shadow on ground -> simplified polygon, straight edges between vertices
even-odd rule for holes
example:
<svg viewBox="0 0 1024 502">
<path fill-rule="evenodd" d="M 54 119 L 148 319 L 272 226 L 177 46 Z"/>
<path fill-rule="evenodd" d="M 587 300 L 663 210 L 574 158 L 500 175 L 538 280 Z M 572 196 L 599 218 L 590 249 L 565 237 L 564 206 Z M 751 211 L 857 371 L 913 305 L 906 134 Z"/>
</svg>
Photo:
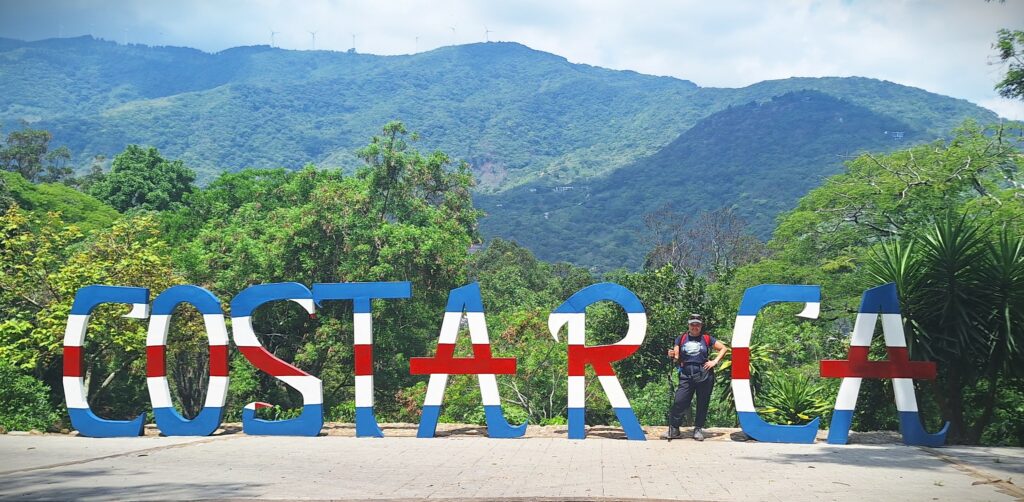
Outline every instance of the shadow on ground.
<svg viewBox="0 0 1024 502">
<path fill-rule="evenodd" d="M 0 476 L 0 498 L 6 499 L 27 500 L 130 499 L 171 499 L 194 498 L 196 493 L 203 493 L 205 498 L 225 498 L 254 497 L 259 495 L 262 484 L 221 482 L 217 484 L 180 482 L 150 483 L 139 486 L 126 486 L 133 476 L 147 474 L 142 471 L 125 471 L 120 468 L 117 476 L 112 476 L 111 470 L 96 468 L 62 469 L 59 474 L 44 470 Z M 66 486 L 74 483 L 88 483 L 90 486 Z"/>
<path fill-rule="evenodd" d="M 841 446 L 826 446 L 810 449 L 806 452 L 792 453 L 782 453 L 769 456 L 739 456 L 745 460 L 749 460 L 788 465 L 799 465 L 830 464 L 860 467 L 876 467 L 906 469 L 934 469 L 944 464 L 941 460 L 915 447 L 895 445 L 877 445 L 861 447 Z M 907 461 L 908 456 L 919 457 L 914 460 L 929 460 L 911 462 Z"/>
</svg>

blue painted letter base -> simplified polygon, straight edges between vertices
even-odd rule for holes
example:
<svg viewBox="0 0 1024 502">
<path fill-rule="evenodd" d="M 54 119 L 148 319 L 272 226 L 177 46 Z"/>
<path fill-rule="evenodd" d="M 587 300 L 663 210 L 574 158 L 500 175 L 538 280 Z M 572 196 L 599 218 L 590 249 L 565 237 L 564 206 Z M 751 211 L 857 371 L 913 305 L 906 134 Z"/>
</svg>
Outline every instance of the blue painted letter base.
<svg viewBox="0 0 1024 502">
<path fill-rule="evenodd" d="M 252 435 L 299 436 L 318 436 L 323 426 L 322 404 L 304 405 L 301 415 L 292 419 L 280 420 L 267 420 L 255 418 L 255 410 L 247 408 L 243 409 L 243 432 Z"/>
</svg>

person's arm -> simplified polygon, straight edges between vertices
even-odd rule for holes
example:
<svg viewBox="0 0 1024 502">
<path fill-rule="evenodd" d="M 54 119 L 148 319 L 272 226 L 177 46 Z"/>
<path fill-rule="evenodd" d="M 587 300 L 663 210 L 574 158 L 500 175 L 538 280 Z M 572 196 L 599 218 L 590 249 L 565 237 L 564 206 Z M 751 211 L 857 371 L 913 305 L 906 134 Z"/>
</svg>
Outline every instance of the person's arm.
<svg viewBox="0 0 1024 502">
<path fill-rule="evenodd" d="M 678 360 L 679 355 L 678 352 L 678 346 L 676 345 L 669 349 L 667 355 L 673 359 L 674 360 Z"/>
<path fill-rule="evenodd" d="M 704 369 L 710 369 L 717 365 L 723 357 L 728 348 L 725 344 L 718 340 L 717 339 L 713 347 L 714 349 L 718 350 L 716 357 L 712 360 L 707 361 L 704 365 Z"/>
</svg>

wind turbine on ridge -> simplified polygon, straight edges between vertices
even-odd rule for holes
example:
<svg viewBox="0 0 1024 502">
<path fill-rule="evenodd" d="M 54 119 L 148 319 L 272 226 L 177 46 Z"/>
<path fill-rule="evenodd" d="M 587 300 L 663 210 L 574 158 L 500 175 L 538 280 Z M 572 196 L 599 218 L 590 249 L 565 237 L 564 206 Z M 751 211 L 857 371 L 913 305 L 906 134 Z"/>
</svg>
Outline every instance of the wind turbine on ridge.
<svg viewBox="0 0 1024 502">
<path fill-rule="evenodd" d="M 485 26 L 485 42 L 489 42 L 489 34 L 493 32 L 491 29 L 490 31 L 486 25 Z"/>
<path fill-rule="evenodd" d="M 319 31 L 309 31 L 310 35 L 311 33 L 312 41 L 312 50 L 316 50 L 315 47 L 315 41 L 316 33 Z"/>
<path fill-rule="evenodd" d="M 270 32 L 271 36 L 271 47 L 275 47 L 275 35 L 281 33 L 276 31 L 271 30 Z"/>
</svg>

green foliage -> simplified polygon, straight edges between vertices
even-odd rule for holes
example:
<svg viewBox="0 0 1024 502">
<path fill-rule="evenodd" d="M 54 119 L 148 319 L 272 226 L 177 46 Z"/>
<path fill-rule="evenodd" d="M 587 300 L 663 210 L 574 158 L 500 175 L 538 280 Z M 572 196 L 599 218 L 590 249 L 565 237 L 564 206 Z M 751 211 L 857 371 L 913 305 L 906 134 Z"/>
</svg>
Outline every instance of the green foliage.
<svg viewBox="0 0 1024 502">
<path fill-rule="evenodd" d="M 111 226 L 120 215 L 115 209 L 90 196 L 63 184 L 55 183 L 30 183 L 21 176 L 15 173 L 0 172 L 0 199 L 6 196 L 7 204 L 0 200 L 0 211 L 3 211 L 16 204 L 33 215 L 41 217 L 50 212 L 59 213 L 61 220 L 66 223 L 75 225 L 85 234 Z"/>
<path fill-rule="evenodd" d="M 664 379 L 651 381 L 641 388 L 629 394 L 630 404 L 639 422 L 645 425 L 667 425 L 667 414 L 674 398 L 668 383 Z"/>
<path fill-rule="evenodd" d="M 993 48 L 997 49 L 1000 61 L 1006 68 L 1006 73 L 1003 77 L 995 86 L 995 90 L 1004 98 L 1011 98 L 1024 99 L 1024 30 L 1018 30 L 1000 29 L 998 33 L 997 41 L 993 44 Z"/>
<path fill-rule="evenodd" d="M 791 312 L 767 310 L 758 318 L 752 348 L 761 340 L 771 346 L 780 365 L 808 375 L 816 371 L 814 359 L 845 359 L 851 322 L 862 291 L 880 283 L 894 281 L 900 294 L 912 358 L 936 360 L 940 374 L 936 382 L 919 382 L 918 404 L 930 428 L 936 428 L 940 417 L 952 421 L 951 440 L 959 442 L 1017 442 L 1018 430 L 992 421 L 1019 406 L 1014 393 L 999 390 L 1019 378 L 1019 328 L 1020 261 L 1024 201 L 1021 197 L 1019 123 L 984 129 L 968 122 L 949 140 L 886 154 L 865 154 L 848 163 L 845 172 L 830 178 L 803 198 L 794 210 L 783 215 L 769 245 L 770 258 L 738 268 L 728 288 L 730 300 L 734 306 L 746 287 L 761 283 L 822 284 L 823 292 L 821 320 L 796 324 Z M 894 428 L 898 425 L 891 386 L 883 381 L 865 380 L 853 427 L 863 429 Z M 880 334 L 872 342 L 872 358 L 886 357 Z"/>
<path fill-rule="evenodd" d="M 166 245 L 161 241 L 153 217 L 145 216 L 121 220 L 108 229 L 96 232 L 83 242 L 76 226 L 64 224 L 54 213 L 41 218 L 28 216 L 15 205 L 0 217 L 0 292 L 0 304 L 5 316 L 0 322 L 0 358 L 42 380 L 52 388 L 60 388 L 60 359 L 65 326 L 76 291 L 81 287 L 92 284 L 131 285 L 161 291 L 182 281 L 172 272 Z M 148 406 L 144 370 L 146 323 L 124 318 L 125 306 L 101 305 L 91 316 L 83 353 L 83 371 L 92 406 L 102 416 L 121 418 L 133 415 Z"/>
<path fill-rule="evenodd" d="M 52 134 L 46 130 L 30 129 L 27 123 L 23 123 L 21 130 L 11 132 L 0 146 L 0 165 L 4 171 L 14 172 L 31 181 L 57 182 L 65 180 L 71 176 L 72 170 L 67 164 L 71 157 L 70 151 L 66 146 L 61 146 L 51 151 L 49 144 L 52 139 Z"/>
<path fill-rule="evenodd" d="M 493 216 L 481 222 L 483 234 L 513 239 L 534 251 L 541 259 L 568 261 L 606 271 L 618 267 L 640 268 L 653 244 L 645 236 L 662 245 L 658 232 L 644 231 L 644 213 L 660 217 L 664 232 L 679 225 L 684 235 L 689 228 L 713 226 L 699 222 L 700 213 L 729 214 L 745 223 L 751 233 L 762 238 L 769 236 L 777 215 L 793 207 L 801 196 L 820 184 L 822 178 L 842 171 L 842 156 L 870 150 L 887 150 L 900 146 L 885 131 L 906 131 L 908 141 L 927 136 L 901 120 L 820 92 L 802 90 L 760 102 L 737 105 L 707 116 L 659 151 L 604 176 L 570 183 L 544 180 L 498 193 L 477 196 L 478 205 Z"/>
<path fill-rule="evenodd" d="M 192 184 L 196 175 L 179 160 L 169 161 L 160 156 L 156 148 L 145 148 L 135 145 L 129 145 L 123 152 L 114 157 L 111 172 L 92 183 L 89 189 L 90 194 L 121 211 L 137 208 L 159 211 L 168 209 L 182 201 L 183 197 L 193 189 Z"/>
<path fill-rule="evenodd" d="M 723 328 L 731 314 L 724 298 L 710 286 L 707 280 L 688 271 L 677 271 L 669 264 L 657 269 L 631 273 L 620 271 L 607 274 L 605 279 L 622 285 L 633 291 L 644 304 L 648 317 L 648 329 L 646 338 L 636 353 L 616 366 L 619 377 L 625 387 L 639 389 L 650 381 L 664 381 L 664 375 L 674 371 L 674 366 L 666 355 L 666 350 L 672 347 L 676 338 L 687 329 L 687 318 L 692 313 L 699 313 L 705 318 L 705 329 L 714 335 L 728 337 Z M 627 333 L 626 317 L 619 308 L 602 303 L 588 309 L 588 331 L 608 334 L 593 341 L 602 343 L 615 343 Z"/>
<path fill-rule="evenodd" d="M 834 401 L 834 392 L 828 392 L 833 390 L 822 384 L 813 382 L 810 378 L 805 375 L 788 372 L 782 372 L 771 375 L 765 391 L 759 397 L 762 408 L 758 410 L 768 422 L 787 425 L 800 425 L 808 423 L 816 417 L 822 417 L 822 421 L 828 423 L 825 415 L 831 411 Z"/>
<path fill-rule="evenodd" d="M 297 172 L 250 170 L 228 174 L 186 197 L 182 206 L 161 214 L 162 223 L 175 243 L 175 262 L 191 282 L 209 285 L 212 291 L 233 294 L 254 283 L 295 281 L 299 283 L 414 280 L 415 294 L 410 300 L 379 301 L 373 306 L 378 414 L 383 419 L 406 417 L 408 393 L 401 393 L 419 380 L 408 374 L 408 357 L 430 353 L 448 291 L 465 283 L 468 250 L 476 239 L 476 214 L 469 193 L 473 180 L 464 164 L 454 162 L 441 152 L 422 154 L 413 147 L 414 137 L 399 123 L 390 123 L 359 154 L 367 163 L 350 176 L 336 170 L 319 170 L 311 166 Z M 325 408 L 342 410 L 354 395 L 351 303 L 338 301 L 322 304 L 315 320 L 301 314 L 294 305 L 276 304 L 261 308 L 255 315 L 254 328 L 269 351 L 324 381 Z M 302 403 L 299 395 L 266 374 L 242 372 L 240 380 L 233 377 L 229 395 L 234 404 L 265 400 L 288 410 Z M 233 365 L 249 365 L 235 356 Z"/>
<path fill-rule="evenodd" d="M 1024 443 L 1024 386 L 1020 380 L 1007 380 L 999 382 L 997 401 L 1003 404 L 995 410 L 995 415 L 990 426 L 985 431 L 981 439 L 982 444 L 997 444 L 1021 447 Z"/>
<path fill-rule="evenodd" d="M 1024 347 L 1019 343 L 1024 327 L 1024 239 L 1015 233 L 1011 236 L 1005 227 L 992 238 L 986 235 L 986 229 L 977 220 L 951 213 L 933 223 L 930 229 L 914 237 L 881 245 L 867 266 L 870 273 L 881 282 L 896 282 L 907 322 L 912 328 L 910 351 L 940 363 L 940 378 L 935 397 L 944 415 L 952 420 L 950 433 L 956 440 L 972 443 L 979 442 L 994 415 L 999 383 L 1005 376 L 1018 377 L 1024 364 Z M 967 411 L 964 392 L 982 380 L 986 381 L 983 397 L 978 404 L 982 412 L 974 417 Z"/>
<path fill-rule="evenodd" d="M 50 390 L 46 384 L 31 376 L 23 373 L 15 367 L 0 358 L 0 403 L 4 403 L 0 410 L 0 431 L 19 431 L 36 430 L 45 431 L 55 429 L 61 422 L 60 415 L 51 404 L 49 398 Z"/>
<path fill-rule="evenodd" d="M 795 262 L 799 256 L 812 257 L 856 256 L 873 243 L 926 226 L 934 215 L 944 213 L 947 208 L 968 205 L 993 216 L 993 223 L 1006 223 L 1019 230 L 1020 220 L 1009 209 L 1020 206 L 1015 194 L 1019 192 L 1021 159 L 1017 149 L 1022 145 L 1016 135 L 1021 126 L 1014 123 L 986 129 L 972 123 L 966 123 L 951 140 L 914 147 L 887 155 L 865 154 L 848 163 L 845 172 L 829 179 L 802 199 L 795 209 L 781 218 L 773 240 L 778 244 L 787 244 L 786 253 Z"/>
<path fill-rule="evenodd" d="M 51 313 L 50 306 L 62 299 L 59 287 L 53 283 L 56 274 L 71 256 L 70 245 L 82 237 L 75 226 L 65 226 L 55 214 L 48 214 L 41 218 L 33 218 L 17 206 L 13 206 L 0 217 L 0 272 L 0 297 L 5 315 L 0 322 L 0 359 L 24 369 L 35 369 L 50 363 L 61 346 L 62 338 L 58 331 L 60 310 Z M 70 308 L 70 299 L 63 298 L 66 302 L 65 317 Z"/>
<path fill-rule="evenodd" d="M 997 115 L 970 103 L 883 81 L 864 78 L 796 78 L 763 82 L 741 89 L 701 88 L 688 81 L 572 64 L 561 57 L 507 42 L 446 47 L 410 56 L 379 56 L 321 51 L 288 51 L 262 46 L 237 48 L 212 54 L 184 48 L 127 46 L 86 38 L 33 42 L 8 41 L 0 52 L 5 91 L 0 97 L 0 125 L 24 118 L 50 130 L 78 154 L 75 162 L 81 174 L 97 155 L 111 157 L 131 143 L 152 145 L 196 170 L 200 183 L 210 182 L 227 169 L 315 166 L 353 170 L 358 163 L 357 151 L 368 131 L 398 117 L 427 138 L 425 149 L 439 149 L 469 162 L 479 183 L 477 205 L 490 215 L 481 222 L 483 236 L 516 240 L 547 261 L 568 261 L 603 272 L 622 266 L 639 269 L 650 246 L 644 239 L 641 216 L 669 203 L 685 214 L 734 207 L 758 237 L 768 238 L 778 213 L 792 208 L 797 198 L 841 167 L 841 156 L 901 146 L 885 131 L 901 131 L 913 143 L 944 137 L 966 117 L 989 124 Z M 559 186 L 575 186 L 572 192 L 554 192 Z"/>
<path fill-rule="evenodd" d="M 49 386 L 36 388 L 59 410 L 60 338 L 75 289 L 89 283 L 137 285 L 157 291 L 181 282 L 201 284 L 224 297 L 257 283 L 296 281 L 300 283 L 409 280 L 415 285 L 413 299 L 374 302 L 376 406 L 380 421 L 418 421 L 426 387 L 425 378 L 408 375 L 408 358 L 433 354 L 448 291 L 474 280 L 480 282 L 495 357 L 517 357 L 518 374 L 497 377 L 506 415 L 512 423 L 564 424 L 567 404 L 566 345 L 550 339 L 547 314 L 577 290 L 600 280 L 618 282 L 638 294 L 648 313 L 648 336 L 635 355 L 614 366 L 642 424 L 662 424 L 669 401 L 670 363 L 664 354 L 692 311 L 704 314 L 707 328 L 725 343 L 744 288 L 763 283 L 822 284 L 824 297 L 820 320 L 797 321 L 797 305 L 770 306 L 758 316 L 751 344 L 752 381 L 757 403 L 770 421 L 800 423 L 831 408 L 837 380 L 815 380 L 819 359 L 845 358 L 852 315 L 863 289 L 892 275 L 901 290 L 923 290 L 925 296 L 903 295 L 913 355 L 940 361 L 940 381 L 922 385 L 919 407 L 932 423 L 958 402 L 974 436 L 965 440 L 1020 444 L 1021 430 L 1013 421 L 1020 415 L 1020 296 L 1024 288 L 1024 244 L 1020 238 L 1024 213 L 1015 133 L 1006 128 L 986 130 L 968 124 L 951 140 L 893 153 L 860 156 L 784 216 L 767 250 L 751 245 L 737 210 L 710 211 L 689 221 L 685 207 L 652 213 L 645 268 L 637 273 L 618 268 L 599 277 L 576 265 L 540 261 L 526 247 L 499 238 L 480 248 L 469 168 L 440 152 L 422 153 L 402 123 L 390 123 L 357 154 L 365 165 L 351 172 L 307 167 L 298 171 L 249 169 L 224 174 L 157 212 L 134 212 L 110 226 L 117 214 L 83 233 L 66 214 L 93 214 L 59 198 L 55 185 L 31 184 L 13 173 L 3 173 L 0 197 L 9 208 L 0 221 L 0 309 L 0 359 Z M 286 301 L 262 307 L 254 316 L 254 328 L 269 351 L 322 380 L 328 419 L 353 420 L 354 396 L 351 304 L 325 301 L 314 320 Z M 144 386 L 144 324 L 119 317 L 122 307 L 98 309 L 85 344 L 90 400 L 100 415 L 119 419 L 148 408 Z M 190 417 L 201 407 L 206 377 L 203 329 L 194 309 L 185 306 L 172 324 L 168 365 L 176 406 Z M 260 416 L 281 419 L 299 414 L 300 395 L 232 353 L 227 419 L 237 421 L 246 402 L 273 402 Z M 452 377 L 441 420 L 477 424 L 485 423 L 476 378 Z M 896 427 L 891 385 L 865 381 L 854 427 Z M 783 114 L 816 103 L 853 122 L 873 116 L 809 92 L 744 107 L 746 113 Z M 614 343 L 625 334 L 627 317 L 617 306 L 603 301 L 587 309 L 587 344 Z M 709 426 L 735 426 L 728 358 L 717 369 Z M 616 418 L 594 375 L 587 375 L 587 423 L 614 425 Z M 710 142 L 736 118 L 725 112 L 692 133 L 690 147 Z M 629 254 L 630 237 L 613 229 L 610 249 Z M 947 211 L 978 216 L 932 224 L 932 216 Z M 467 332 L 458 336 L 457 355 L 472 353 Z M 156 159 L 159 154 L 132 146 L 132 156 Z M 961 395 L 949 390 L 954 371 L 960 371 Z M 706 169 L 727 154 L 721 152 L 701 159 Z M 956 369 L 954 351 L 975 367 Z M 872 355 L 885 353 L 880 337 L 875 336 Z M 95 176 L 94 189 L 111 177 Z"/>
</svg>

